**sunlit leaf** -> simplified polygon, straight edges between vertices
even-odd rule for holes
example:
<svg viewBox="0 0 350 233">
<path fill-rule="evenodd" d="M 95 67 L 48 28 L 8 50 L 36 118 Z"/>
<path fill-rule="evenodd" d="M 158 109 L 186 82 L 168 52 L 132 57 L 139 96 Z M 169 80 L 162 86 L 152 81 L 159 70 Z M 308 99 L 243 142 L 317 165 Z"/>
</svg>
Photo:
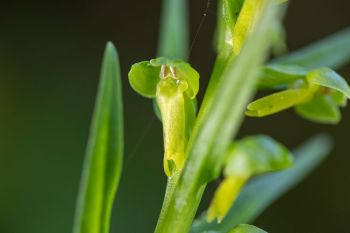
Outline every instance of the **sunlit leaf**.
<svg viewBox="0 0 350 233">
<path fill-rule="evenodd" d="M 350 97 L 350 88 L 346 81 L 338 74 L 334 71 L 328 68 L 323 67 L 310 71 L 307 75 L 307 80 L 311 83 L 326 87 L 337 90 L 337 91 L 341 92 L 347 96 L 349 99 Z"/>
<path fill-rule="evenodd" d="M 108 43 L 103 60 L 101 77 L 90 132 L 84 165 L 74 225 L 74 233 L 109 233 L 109 225 L 113 202 L 117 189 L 121 172 L 123 151 L 123 126 L 122 103 L 121 86 L 119 64 L 117 53 L 112 43 Z"/>
<path fill-rule="evenodd" d="M 309 100 L 313 93 L 308 89 L 290 89 L 284 91 L 278 92 L 256 100 L 248 105 L 247 108 L 246 115 L 254 117 L 261 117 L 269 115 L 289 108 L 301 103 L 305 102 Z"/>
<path fill-rule="evenodd" d="M 315 122 L 322 123 L 335 124 L 339 122 L 341 118 L 341 115 L 339 110 L 337 104 L 331 96 L 323 95 L 318 95 L 320 94 L 313 96 L 313 99 L 305 103 L 298 105 L 295 109 L 298 114 L 303 117 L 307 119 Z"/>
</svg>

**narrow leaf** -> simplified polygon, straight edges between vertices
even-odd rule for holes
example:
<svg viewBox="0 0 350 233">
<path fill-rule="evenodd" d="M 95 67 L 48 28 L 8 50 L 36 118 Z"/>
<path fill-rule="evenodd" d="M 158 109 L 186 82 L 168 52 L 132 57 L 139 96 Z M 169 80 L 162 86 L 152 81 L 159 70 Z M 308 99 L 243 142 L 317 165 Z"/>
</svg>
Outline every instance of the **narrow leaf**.
<svg viewBox="0 0 350 233">
<path fill-rule="evenodd" d="M 350 59 L 350 27 L 344 30 L 328 37 L 310 45 L 306 47 L 273 60 L 272 63 L 287 64 L 293 64 L 302 66 L 309 69 L 321 67 L 325 66 L 334 69 L 336 69 L 348 63 Z"/>
<path fill-rule="evenodd" d="M 188 17 L 187 6 L 188 2 L 185 0 L 163 0 L 163 6 L 161 20 L 160 36 L 158 48 L 158 56 L 162 56 L 166 57 L 177 58 L 187 60 L 188 56 L 188 30 L 189 32 L 188 23 Z"/>
<path fill-rule="evenodd" d="M 225 219 L 220 224 L 214 223 L 207 223 L 205 217 L 204 213 L 202 217 L 195 221 L 192 227 L 191 233 L 197 233 L 205 230 L 209 230 L 226 232 L 241 223 L 248 223 L 252 222 L 272 203 L 277 199 L 299 183 L 308 175 L 323 161 L 330 151 L 332 147 L 332 142 L 328 136 L 320 135 L 313 138 L 294 151 L 295 159 L 294 165 L 291 169 L 272 174 L 265 175 L 257 178 L 251 182 L 245 187 Z"/>
<path fill-rule="evenodd" d="M 108 233 L 111 212 L 114 199 L 117 189 L 121 172 L 123 151 L 123 126 L 121 84 L 119 63 L 117 53 L 112 43 L 108 43 L 106 48 L 102 66 L 101 77 L 90 132 L 87 148 L 77 206 L 73 233 Z"/>
</svg>

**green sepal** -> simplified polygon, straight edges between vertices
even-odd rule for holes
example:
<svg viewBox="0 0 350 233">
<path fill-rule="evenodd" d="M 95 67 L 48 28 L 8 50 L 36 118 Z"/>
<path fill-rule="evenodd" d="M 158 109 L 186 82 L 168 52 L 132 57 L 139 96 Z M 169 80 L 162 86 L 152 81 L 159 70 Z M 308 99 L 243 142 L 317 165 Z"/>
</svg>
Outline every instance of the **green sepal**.
<svg viewBox="0 0 350 233">
<path fill-rule="evenodd" d="M 156 100 L 155 98 L 152 102 L 153 110 L 157 118 L 162 122 L 162 119 L 160 110 Z"/>
<path fill-rule="evenodd" d="M 314 84 L 336 90 L 344 94 L 345 95 L 349 98 L 350 98 L 350 88 L 346 81 L 338 74 L 334 71 L 330 69 L 325 67 L 321 67 L 321 68 L 316 69 L 309 72 L 306 77 L 308 82 Z"/>
<path fill-rule="evenodd" d="M 246 113 L 247 116 L 256 117 L 261 117 L 269 115 L 289 108 L 301 103 L 306 102 L 311 98 L 313 94 L 313 90 L 308 88 L 303 88 L 301 89 L 291 89 L 275 93 L 256 100 L 248 105 Z"/>
<path fill-rule="evenodd" d="M 144 61 L 134 64 L 131 68 L 129 74 L 129 81 L 132 88 L 139 94 L 145 97 L 150 98 L 154 98 L 156 95 L 157 85 L 159 81 L 160 77 L 160 68 L 158 67 L 152 66 L 149 61 Z"/>
<path fill-rule="evenodd" d="M 337 105 L 341 107 L 345 107 L 347 104 L 347 99 L 346 95 L 345 95 L 341 92 L 337 91 L 333 91 L 331 94 L 332 98 L 337 104 Z"/>
<path fill-rule="evenodd" d="M 302 67 L 294 65 L 288 65 L 272 64 L 263 67 L 260 73 L 258 81 L 258 87 L 261 89 L 279 89 L 287 86 L 299 80 L 303 80 L 307 74 L 307 70 Z"/>
<path fill-rule="evenodd" d="M 186 81 L 188 85 L 187 91 L 189 96 L 193 99 L 197 94 L 199 90 L 199 76 L 198 72 L 194 69 L 187 63 L 179 59 L 172 59 L 161 57 L 149 61 L 145 61 L 134 64 L 131 68 L 129 74 L 129 78 L 130 84 L 135 91 L 144 97 L 153 98 L 156 96 L 157 85 L 161 79 L 171 77 L 176 80 Z"/>
<path fill-rule="evenodd" d="M 195 119 L 197 108 L 195 98 L 199 90 L 199 73 L 187 63 L 179 59 L 172 59 L 161 57 L 151 60 L 138 63 L 132 66 L 129 75 L 130 83 L 134 90 L 143 96 L 156 99 L 153 104 L 154 111 L 163 124 L 164 144 L 164 168 L 165 172 L 168 176 L 172 175 L 174 171 L 178 171 L 182 169 L 185 159 L 185 151 L 187 144 Z"/>
<path fill-rule="evenodd" d="M 279 170 L 285 169 L 291 166 L 293 162 L 293 158 L 289 150 L 279 143 L 270 137 L 265 135 L 258 135 L 244 138 L 235 143 L 232 150 L 227 162 L 224 172 L 225 176 L 238 176 L 257 175 L 263 173 Z"/>
<path fill-rule="evenodd" d="M 337 103 L 334 100 L 331 95 L 326 95 L 316 94 L 309 102 L 298 105 L 295 109 L 298 114 L 299 115 L 304 118 L 318 123 L 334 124 L 338 123 L 341 119 L 341 114 L 338 107 Z"/>
<path fill-rule="evenodd" d="M 194 69 L 188 64 L 188 63 L 182 62 L 174 66 L 175 68 L 176 76 L 179 80 L 183 80 L 187 82 L 188 84 L 188 90 L 187 92 L 190 98 L 193 99 L 195 98 L 198 93 L 199 89 L 199 73 Z"/>
</svg>

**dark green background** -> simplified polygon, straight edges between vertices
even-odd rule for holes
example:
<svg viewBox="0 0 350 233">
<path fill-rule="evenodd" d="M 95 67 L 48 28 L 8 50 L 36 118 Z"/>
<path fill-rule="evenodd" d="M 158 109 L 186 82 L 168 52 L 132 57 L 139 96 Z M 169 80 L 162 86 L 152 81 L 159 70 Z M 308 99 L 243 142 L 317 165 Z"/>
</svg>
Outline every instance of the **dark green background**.
<svg viewBox="0 0 350 233">
<path fill-rule="evenodd" d="M 118 48 L 122 65 L 125 111 L 126 147 L 123 174 L 112 219 L 112 232 L 134 233 L 152 232 L 161 205 L 165 181 L 162 166 L 161 124 L 154 118 L 150 102 L 134 93 L 129 87 L 127 79 L 128 67 L 135 62 L 155 57 L 159 21 L 160 1 L 82 1 L 13 1 L 0 2 L 0 226 L 0 233 L 70 233 L 71 229 L 84 152 L 97 86 L 101 57 L 106 41 L 112 40 Z M 291 111 L 262 119 L 246 119 L 239 136 L 257 133 L 268 133 L 291 148 L 317 132 L 330 132 L 336 141 L 336 146 L 328 160 L 300 185 L 273 205 L 256 221 L 257 225 L 271 232 L 296 233 L 345 233 L 349 232 L 350 206 L 350 168 L 349 147 L 350 108 L 343 110 L 343 119 L 339 126 L 326 126 L 303 121 Z M 293 0 L 286 21 L 289 38 L 288 43 L 291 50 L 301 47 L 306 44 L 350 25 L 350 2 L 346 0 Z M 211 47 L 216 14 L 214 0 L 191 53 L 191 64 L 200 71 L 203 84 L 208 80 L 214 57 Z M 191 18 L 191 39 L 195 33 L 207 0 L 191 0 L 190 4 Z M 341 69 L 341 74 L 350 79 L 350 66 Z M 207 194 L 204 203 L 211 198 Z M 201 210 L 208 204 L 202 203 Z"/>
</svg>

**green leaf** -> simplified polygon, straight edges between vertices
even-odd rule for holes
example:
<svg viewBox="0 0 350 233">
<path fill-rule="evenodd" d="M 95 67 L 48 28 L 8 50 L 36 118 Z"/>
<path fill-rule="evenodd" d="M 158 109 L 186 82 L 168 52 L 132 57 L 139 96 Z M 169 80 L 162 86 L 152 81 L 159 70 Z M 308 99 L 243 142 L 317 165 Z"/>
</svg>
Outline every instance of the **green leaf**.
<svg viewBox="0 0 350 233">
<path fill-rule="evenodd" d="M 74 225 L 74 233 L 109 233 L 109 225 L 113 202 L 117 189 L 121 172 L 123 152 L 123 145 L 124 141 L 123 130 L 122 99 L 119 63 L 117 53 L 112 43 L 108 43 L 105 52 L 102 67 L 101 77 L 95 106 L 83 170 L 81 183 Z"/>
<path fill-rule="evenodd" d="M 271 64 L 263 67 L 259 76 L 258 83 L 259 88 L 264 89 L 272 89 L 284 87 L 306 77 L 307 71 L 302 67 L 294 65 L 285 65 L 275 64 Z"/>
<path fill-rule="evenodd" d="M 281 196 L 301 182 L 308 175 L 323 161 L 330 151 L 332 147 L 332 142 L 328 136 L 324 135 L 320 135 L 311 139 L 293 152 L 295 156 L 294 166 L 290 169 L 276 173 L 265 175 L 258 177 L 249 183 L 243 190 L 227 216 L 220 224 L 214 223 L 207 223 L 205 214 L 193 223 L 191 233 L 198 233 L 207 230 L 227 232 L 234 227 L 243 222 L 248 223 L 252 222 L 271 204 Z"/>
<path fill-rule="evenodd" d="M 245 224 L 241 224 L 239 225 L 232 230 L 227 233 L 267 233 L 267 232 L 261 229 L 251 225 Z"/>
<path fill-rule="evenodd" d="M 328 68 L 324 67 L 310 71 L 307 75 L 307 79 L 310 83 L 330 88 L 338 91 L 343 93 L 344 94 L 349 98 L 350 98 L 350 88 L 345 80 L 338 74 L 334 71 Z"/>
<path fill-rule="evenodd" d="M 348 63 L 350 59 L 350 28 L 346 29 L 328 37 L 301 49 L 284 56 L 274 59 L 271 63 L 286 64 L 293 64 L 301 66 L 310 69 L 321 67 L 329 67 L 333 69 L 336 69 Z"/>
<path fill-rule="evenodd" d="M 341 118 L 341 115 L 336 102 L 333 100 L 331 96 L 323 95 L 318 95 L 320 94 L 313 96 L 313 99 L 308 102 L 298 105 L 297 105 L 295 109 L 298 114 L 303 117 L 307 119 L 318 123 L 335 124 L 339 122 Z"/>
<path fill-rule="evenodd" d="M 275 93 L 256 100 L 248 105 L 246 113 L 247 116 L 256 117 L 263 117 L 289 108 L 301 103 L 305 102 L 309 100 L 313 93 L 310 89 L 290 89 Z"/>
<path fill-rule="evenodd" d="M 268 172 L 285 169 L 291 166 L 293 162 L 292 156 L 288 149 L 270 137 L 265 135 L 260 135 L 254 136 L 247 137 L 236 142 L 232 150 L 229 155 L 228 162 L 225 168 L 225 176 L 245 176 L 247 172 L 250 175 L 255 175 L 263 173 Z"/>
<path fill-rule="evenodd" d="M 182 59 L 187 60 L 188 56 L 188 43 L 189 35 L 188 37 L 189 28 L 188 19 L 187 0 L 163 0 L 163 5 L 161 19 L 160 35 L 158 47 L 158 56 L 174 58 L 178 58 Z"/>
<path fill-rule="evenodd" d="M 129 81 L 131 86 L 136 92 L 145 97 L 152 98 L 156 96 L 157 85 L 159 81 L 160 77 L 160 68 L 158 67 L 153 66 L 147 61 L 142 61 L 144 62 L 137 63 L 133 65 L 132 66 L 129 73 Z"/>
</svg>

